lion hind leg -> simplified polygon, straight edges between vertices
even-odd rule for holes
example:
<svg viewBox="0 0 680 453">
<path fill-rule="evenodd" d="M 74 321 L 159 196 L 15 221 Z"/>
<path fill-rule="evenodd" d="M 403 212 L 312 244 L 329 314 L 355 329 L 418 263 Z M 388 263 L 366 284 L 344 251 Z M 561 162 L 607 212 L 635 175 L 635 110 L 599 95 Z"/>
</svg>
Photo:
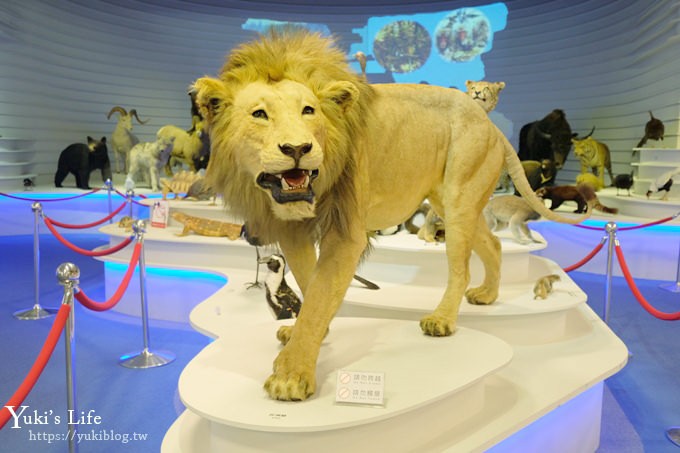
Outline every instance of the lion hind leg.
<svg viewBox="0 0 680 453">
<path fill-rule="evenodd" d="M 467 301 L 472 304 L 486 305 L 495 302 L 498 296 L 500 280 L 501 254 L 501 247 L 499 239 L 489 231 L 484 220 L 481 218 L 477 228 L 477 233 L 473 245 L 473 249 L 482 261 L 485 273 L 484 279 L 481 285 L 475 288 L 468 289 L 465 294 Z"/>
</svg>

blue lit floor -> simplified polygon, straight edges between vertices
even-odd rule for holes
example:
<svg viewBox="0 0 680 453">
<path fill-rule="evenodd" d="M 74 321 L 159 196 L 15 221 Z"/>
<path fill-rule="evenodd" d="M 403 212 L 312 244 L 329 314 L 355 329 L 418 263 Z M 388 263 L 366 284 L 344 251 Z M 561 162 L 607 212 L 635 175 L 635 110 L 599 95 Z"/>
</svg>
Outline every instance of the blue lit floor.
<svg viewBox="0 0 680 453">
<path fill-rule="evenodd" d="M 141 349 L 143 340 L 140 319 L 112 313 L 94 313 L 77 305 L 76 312 L 77 397 L 79 410 L 93 410 L 101 417 L 102 425 L 90 426 L 85 432 L 104 430 L 120 434 L 136 432 L 147 436 L 146 440 L 134 442 L 107 441 L 85 442 L 80 445 L 80 452 L 157 452 L 167 430 L 183 408 L 177 394 L 177 382 L 182 369 L 210 341 L 184 323 L 151 321 L 151 348 L 171 350 L 178 359 L 166 367 L 132 371 L 118 365 L 117 360 L 122 354 Z M 639 306 L 622 278 L 615 276 L 609 324 L 613 331 L 625 342 L 632 354 L 629 364 L 620 372 L 606 381 L 600 452 L 674 452 L 679 450 L 664 437 L 666 428 L 680 424 L 680 355 L 677 348 L 678 324 L 655 319 Z M 21 230 L 22 234 L 0 237 L 0 285 L 3 289 L 0 306 L 0 398 L 8 399 L 28 371 L 52 324 L 52 318 L 36 321 L 18 321 L 11 316 L 13 312 L 33 306 L 33 244 L 31 215 L 24 203 L 3 201 L 1 232 Z M 71 252 L 47 233 L 41 236 L 41 304 L 56 306 L 61 302 L 62 288 L 57 284 L 54 272 L 58 265 L 66 261 L 75 263 L 81 270 L 81 285 L 93 299 L 105 299 L 104 263 Z M 61 341 L 43 375 L 25 403 L 32 410 L 66 412 L 64 349 Z M 65 443 L 49 443 L 35 439 L 35 433 L 65 433 L 64 425 L 50 424 L 13 429 L 9 425 L 0 431 L 0 450 L 16 452 L 67 452 Z M 638 286 L 647 299 L 659 309 L 670 312 L 680 311 L 680 295 L 659 289 L 660 281 L 637 279 Z M 604 297 L 604 276 L 574 271 L 570 276 L 589 295 L 589 305 L 600 314 Z M 66 235 L 82 248 L 92 248 L 107 243 L 108 238 L 95 234 Z M 27 213 L 22 221 L 9 206 L 18 204 Z M 219 277 L 205 276 L 207 284 L 221 285 Z M 187 291 L 188 304 L 194 296 L 186 283 L 178 286 Z M 179 273 L 168 277 L 180 283 L 184 276 Z M 88 207 L 95 219 L 102 214 Z M 673 243 L 672 257 L 678 246 Z"/>
</svg>

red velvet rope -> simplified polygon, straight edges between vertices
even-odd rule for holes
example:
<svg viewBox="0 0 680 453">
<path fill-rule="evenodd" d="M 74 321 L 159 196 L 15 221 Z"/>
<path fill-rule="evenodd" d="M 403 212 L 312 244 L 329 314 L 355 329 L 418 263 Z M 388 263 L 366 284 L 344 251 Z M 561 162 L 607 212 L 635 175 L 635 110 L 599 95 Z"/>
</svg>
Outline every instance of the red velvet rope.
<svg viewBox="0 0 680 453">
<path fill-rule="evenodd" d="M 44 222 L 50 231 L 60 242 L 71 250 L 86 256 L 95 257 L 109 255 L 118 251 L 125 247 L 132 242 L 133 238 L 131 237 L 125 239 L 118 244 L 107 249 L 97 250 L 89 250 L 78 247 L 65 239 L 55 228 L 52 224 L 52 222 L 49 218 L 45 217 Z"/>
<path fill-rule="evenodd" d="M 665 223 L 675 218 L 675 216 L 670 216 L 672 217 L 669 217 L 652 222 L 645 224 L 619 228 L 619 231 L 632 230 L 647 227 Z"/>
<path fill-rule="evenodd" d="M 629 271 L 622 251 L 619 245 L 615 245 L 616 253 L 621 269 L 630 289 L 638 301 L 643 307 L 647 311 L 658 319 L 671 321 L 680 319 L 680 312 L 670 313 L 659 311 L 649 304 L 638 289 Z"/>
<path fill-rule="evenodd" d="M 564 272 L 570 272 L 574 270 L 579 268 L 591 260 L 602 248 L 604 244 L 604 241 L 602 241 L 584 258 L 580 261 L 568 267 L 563 268 Z"/>
<path fill-rule="evenodd" d="M 0 410 L 0 430 L 4 427 L 7 422 L 12 416 L 11 412 L 7 409 L 7 406 L 12 407 L 16 414 L 16 408 L 21 406 L 23 402 L 34 386 L 50 358 L 57 343 L 60 337 L 70 312 L 71 306 L 66 304 L 62 304 L 58 312 L 45 342 L 39 354 L 24 380 L 4 406 Z"/>
<path fill-rule="evenodd" d="M 116 189 L 116 193 L 125 198 L 128 198 L 127 195 L 117 190 Z M 148 198 L 145 195 L 141 194 L 137 194 L 140 198 L 144 199 Z M 143 206 L 147 206 L 140 203 L 133 199 L 131 200 L 134 204 L 135 203 L 139 204 Z"/>
<path fill-rule="evenodd" d="M 141 243 L 138 242 L 134 248 L 129 267 L 128 268 L 119 287 L 112 297 L 107 302 L 96 302 L 91 299 L 81 290 L 76 292 L 75 297 L 82 305 L 91 310 L 96 311 L 105 311 L 110 309 L 118 303 L 129 285 L 130 281 L 140 257 L 141 251 Z"/>
<path fill-rule="evenodd" d="M 125 201 L 114 211 L 110 214 L 104 218 L 94 222 L 87 224 L 77 225 L 62 223 L 57 221 L 53 219 L 49 219 L 51 223 L 59 227 L 70 229 L 84 229 L 93 227 L 101 224 L 111 219 L 116 215 L 121 212 L 126 205 Z"/>
<path fill-rule="evenodd" d="M 69 197 L 62 198 L 58 199 L 34 199 L 15 196 L 0 192 L 0 196 L 4 196 L 10 198 L 18 200 L 36 202 L 47 202 L 62 201 L 66 201 L 75 199 L 80 198 L 92 194 L 101 190 L 102 189 L 94 189 L 89 192 Z"/>
<path fill-rule="evenodd" d="M 644 224 L 630 226 L 628 227 L 619 227 L 618 230 L 621 231 L 631 230 L 644 228 L 661 224 L 665 223 L 674 219 L 677 216 L 671 216 L 666 218 Z M 578 224 L 573 225 L 573 226 L 585 229 L 601 231 L 605 231 L 605 227 L 597 227 Z"/>
</svg>

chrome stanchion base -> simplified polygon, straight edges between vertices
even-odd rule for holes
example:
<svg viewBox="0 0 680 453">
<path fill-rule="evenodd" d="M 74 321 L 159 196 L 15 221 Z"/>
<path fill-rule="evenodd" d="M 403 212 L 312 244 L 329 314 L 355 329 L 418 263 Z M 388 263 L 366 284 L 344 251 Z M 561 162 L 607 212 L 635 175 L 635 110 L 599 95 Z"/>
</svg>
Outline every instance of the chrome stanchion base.
<svg viewBox="0 0 680 453">
<path fill-rule="evenodd" d="M 680 282 L 672 282 L 674 283 L 667 284 L 663 284 L 659 285 L 660 288 L 670 292 L 676 293 L 680 293 Z"/>
<path fill-rule="evenodd" d="M 175 360 L 175 356 L 173 353 L 166 351 L 160 351 L 152 352 L 147 349 L 144 349 L 140 352 L 127 354 L 122 356 L 119 360 L 120 365 L 127 368 L 139 369 L 157 367 L 166 365 Z"/>
<path fill-rule="evenodd" d="M 666 435 L 671 442 L 677 446 L 680 446 L 680 427 L 671 427 L 666 430 Z"/>
<path fill-rule="evenodd" d="M 59 310 L 56 308 L 45 308 L 36 303 L 31 309 L 25 310 L 21 310 L 13 313 L 13 315 L 16 319 L 23 320 L 34 320 L 46 318 L 55 315 Z"/>
</svg>

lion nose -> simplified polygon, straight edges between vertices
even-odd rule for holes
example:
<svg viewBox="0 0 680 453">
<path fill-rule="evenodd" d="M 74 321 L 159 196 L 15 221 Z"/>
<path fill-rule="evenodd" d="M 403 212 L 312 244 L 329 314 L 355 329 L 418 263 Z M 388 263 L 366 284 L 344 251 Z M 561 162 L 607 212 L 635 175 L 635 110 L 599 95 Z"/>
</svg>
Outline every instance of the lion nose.
<svg viewBox="0 0 680 453">
<path fill-rule="evenodd" d="M 312 147 L 312 143 L 306 143 L 298 145 L 294 145 L 286 143 L 278 146 L 284 155 L 292 157 L 297 163 L 303 156 L 311 151 Z"/>
</svg>

